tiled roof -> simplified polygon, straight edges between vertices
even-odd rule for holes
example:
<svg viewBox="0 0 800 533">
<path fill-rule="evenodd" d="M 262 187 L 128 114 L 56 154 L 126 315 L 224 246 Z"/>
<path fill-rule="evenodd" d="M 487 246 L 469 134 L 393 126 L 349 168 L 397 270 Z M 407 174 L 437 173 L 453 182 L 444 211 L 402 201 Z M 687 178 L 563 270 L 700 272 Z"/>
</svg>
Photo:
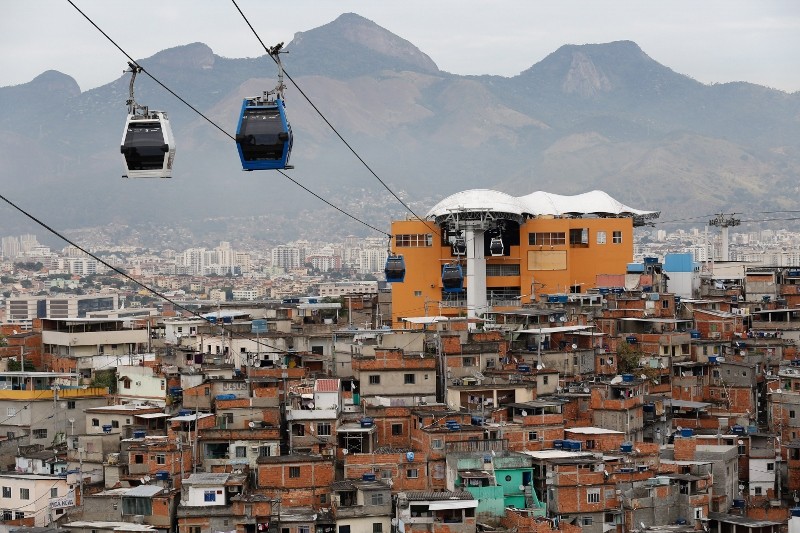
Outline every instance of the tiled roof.
<svg viewBox="0 0 800 533">
<path fill-rule="evenodd" d="M 340 388 L 340 379 L 317 379 L 315 383 L 315 392 L 338 392 Z"/>
</svg>

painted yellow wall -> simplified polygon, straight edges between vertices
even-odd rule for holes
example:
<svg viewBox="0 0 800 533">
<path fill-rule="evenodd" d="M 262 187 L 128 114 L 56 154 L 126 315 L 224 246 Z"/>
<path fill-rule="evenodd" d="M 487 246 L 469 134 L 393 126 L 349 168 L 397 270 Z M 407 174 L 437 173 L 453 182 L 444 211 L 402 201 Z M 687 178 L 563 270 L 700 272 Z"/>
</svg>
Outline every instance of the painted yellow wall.
<svg viewBox="0 0 800 533">
<path fill-rule="evenodd" d="M 487 257 L 487 264 L 520 264 L 520 277 L 487 277 L 487 287 L 519 286 L 521 295 L 536 295 L 569 292 L 570 286 L 580 283 L 582 292 L 595 287 L 597 274 L 624 274 L 633 254 L 633 221 L 629 218 L 542 218 L 528 220 L 520 228 L 520 246 L 510 246 L 509 257 Z M 411 220 L 392 222 L 393 251 L 404 256 L 406 267 L 405 283 L 392 283 L 393 326 L 399 327 L 398 318 L 425 316 L 427 303 L 427 315 L 432 316 L 440 313 L 447 315 L 459 314 L 457 309 L 440 309 L 438 303 L 441 298 L 441 266 L 453 260 L 450 245 L 442 245 L 440 228 L 431 222 Z M 542 232 L 565 233 L 565 244 L 552 246 L 529 245 L 529 234 Z M 398 234 L 432 234 L 432 247 L 397 247 Z M 569 245 L 569 229 L 588 228 L 588 242 L 586 247 L 577 247 Z M 606 231 L 606 244 L 597 244 L 598 231 Z M 613 243 L 613 231 L 621 231 L 621 243 Z M 521 303 L 530 303 L 532 296 L 522 297 Z M 534 270 L 534 259 L 542 269 Z"/>
</svg>

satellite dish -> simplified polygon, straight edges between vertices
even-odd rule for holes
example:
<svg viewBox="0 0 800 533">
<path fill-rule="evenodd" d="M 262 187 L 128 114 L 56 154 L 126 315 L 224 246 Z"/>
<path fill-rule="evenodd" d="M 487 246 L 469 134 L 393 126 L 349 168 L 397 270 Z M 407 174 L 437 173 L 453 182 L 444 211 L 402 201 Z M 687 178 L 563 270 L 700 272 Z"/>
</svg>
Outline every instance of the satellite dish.
<svg viewBox="0 0 800 533">
<path fill-rule="evenodd" d="M 406 453 L 406 460 L 410 462 L 414 460 L 415 456 L 415 455 L 413 451 L 410 451 Z"/>
<path fill-rule="evenodd" d="M 521 412 L 521 416 L 525 417 L 529 415 L 528 414 L 526 410 L 522 410 Z"/>
<path fill-rule="evenodd" d="M 680 426 L 676 426 L 676 430 L 679 432 L 682 431 L 683 428 L 679 425 Z"/>
<path fill-rule="evenodd" d="M 349 452 L 349 450 L 345 448 L 341 450 L 343 455 L 347 455 Z"/>
<path fill-rule="evenodd" d="M 739 445 L 743 445 L 744 443 L 744 441 L 742 440 L 738 440 L 737 443 Z"/>
<path fill-rule="evenodd" d="M 538 365 L 537 363 L 536 369 L 538 370 L 542 370 L 544 367 L 540 362 Z"/>
<path fill-rule="evenodd" d="M 573 343 L 571 346 L 573 350 L 578 348 L 577 344 Z"/>
<path fill-rule="evenodd" d="M 645 522 L 640 522 L 640 526 L 643 530 L 647 528 L 646 527 L 644 523 Z"/>
<path fill-rule="evenodd" d="M 741 484 L 738 486 L 739 490 L 744 490 L 744 488 L 745 488 L 743 484 Z"/>
<path fill-rule="evenodd" d="M 248 425 L 250 428 L 254 428 L 255 426 L 255 422 L 251 421 L 248 424 Z"/>
<path fill-rule="evenodd" d="M 559 317 L 559 321 L 562 322 L 566 322 L 567 320 L 566 316 L 564 315 L 563 315 Z"/>
</svg>

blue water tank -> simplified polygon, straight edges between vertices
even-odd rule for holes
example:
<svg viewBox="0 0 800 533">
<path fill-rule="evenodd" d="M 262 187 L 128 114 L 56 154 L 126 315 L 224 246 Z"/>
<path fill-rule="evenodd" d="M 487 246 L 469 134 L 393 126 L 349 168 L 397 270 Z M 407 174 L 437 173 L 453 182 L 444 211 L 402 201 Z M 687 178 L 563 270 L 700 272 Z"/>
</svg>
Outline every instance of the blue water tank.
<svg viewBox="0 0 800 533">
<path fill-rule="evenodd" d="M 159 480 L 168 480 L 169 478 L 169 472 L 167 471 L 157 471 L 156 474 L 156 479 Z"/>
<path fill-rule="evenodd" d="M 626 337 L 626 342 L 630 344 L 634 344 L 637 343 L 637 337 L 632 335 L 630 335 Z"/>
<path fill-rule="evenodd" d="M 700 337 L 700 331 L 696 330 L 690 330 L 690 337 L 694 339 L 699 339 Z"/>
<path fill-rule="evenodd" d="M 374 420 L 371 418 L 362 418 L 360 422 L 360 426 L 363 428 L 372 427 L 374 424 Z"/>
<path fill-rule="evenodd" d="M 221 394 L 216 396 L 217 401 L 218 400 L 235 400 L 237 395 L 233 394 Z"/>
<path fill-rule="evenodd" d="M 447 426 L 450 431 L 459 431 L 462 429 L 461 428 L 460 424 L 456 423 L 454 424 L 448 424 Z"/>
<path fill-rule="evenodd" d="M 731 427 L 731 432 L 735 433 L 736 434 L 743 434 L 745 433 L 745 429 L 743 426 L 739 425 L 735 425 Z"/>
<path fill-rule="evenodd" d="M 180 409 L 178 413 L 179 416 L 187 416 L 192 414 L 192 410 L 188 409 Z"/>
<path fill-rule="evenodd" d="M 759 432 L 758 431 L 758 427 L 755 425 L 749 425 L 747 429 L 747 433 L 751 434 Z"/>
<path fill-rule="evenodd" d="M 745 508 L 746 503 L 744 499 L 735 499 L 732 501 L 732 505 L 734 508 L 741 509 Z"/>
<path fill-rule="evenodd" d="M 375 481 L 376 479 L 376 475 L 373 473 L 364 473 L 362 476 L 362 480 L 365 481 Z"/>
<path fill-rule="evenodd" d="M 563 443 L 564 441 L 560 439 L 558 439 L 553 441 L 553 447 L 557 449 L 562 449 L 563 447 Z"/>
<path fill-rule="evenodd" d="M 518 365 L 517 366 L 517 371 L 523 373 L 527 373 L 531 371 L 531 369 L 529 365 L 525 364 L 520 364 Z"/>
<path fill-rule="evenodd" d="M 142 430 L 137 430 L 133 432 L 133 438 L 140 439 L 142 439 L 146 437 L 146 431 Z"/>
<path fill-rule="evenodd" d="M 633 382 L 634 378 L 633 374 L 622 374 L 622 376 L 623 382 L 624 382 L 628 383 Z"/>
<path fill-rule="evenodd" d="M 790 509 L 790 513 L 792 517 L 800 517 L 800 507 L 795 507 Z"/>
<path fill-rule="evenodd" d="M 633 443 L 631 442 L 623 442 L 622 444 L 621 442 L 620 450 L 624 453 L 631 453 L 633 450 Z"/>
<path fill-rule="evenodd" d="M 686 438 L 693 437 L 694 433 L 693 429 L 689 428 L 683 428 L 681 431 L 681 437 Z"/>
<path fill-rule="evenodd" d="M 644 404 L 643 405 L 643 412 L 651 413 L 655 412 L 655 405 L 652 403 L 646 403 Z"/>
<path fill-rule="evenodd" d="M 110 433 L 112 429 L 112 425 L 108 424 L 106 425 L 102 425 L 102 428 L 103 432 L 108 433 Z"/>
<path fill-rule="evenodd" d="M 718 362 L 717 357 L 718 356 L 709 356 L 708 359 L 709 363 L 715 364 Z"/>
</svg>

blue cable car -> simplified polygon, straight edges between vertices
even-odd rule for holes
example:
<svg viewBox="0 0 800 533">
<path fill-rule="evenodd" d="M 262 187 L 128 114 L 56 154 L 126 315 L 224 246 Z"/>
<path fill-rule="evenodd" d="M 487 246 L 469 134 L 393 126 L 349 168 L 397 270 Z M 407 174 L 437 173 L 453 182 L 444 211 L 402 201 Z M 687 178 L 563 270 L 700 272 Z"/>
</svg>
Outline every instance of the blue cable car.
<svg viewBox="0 0 800 533">
<path fill-rule="evenodd" d="M 276 95 L 267 94 L 263 97 L 246 98 L 243 102 L 235 139 L 243 169 L 248 171 L 257 170 L 271 170 L 292 168 L 288 163 L 291 152 L 293 137 L 291 127 L 286 118 L 284 101 L 279 97 L 269 98 Z"/>
<path fill-rule="evenodd" d="M 444 265 L 442 272 L 442 283 L 444 292 L 449 293 L 463 292 L 463 271 L 460 264 L 455 263 Z"/>
<path fill-rule="evenodd" d="M 128 114 L 121 142 L 120 149 L 125 167 L 124 178 L 170 178 L 175 154 L 175 145 L 166 111 L 150 111 L 148 107 L 137 104 L 134 97 L 134 84 L 137 73 L 142 71 L 141 67 L 129 61 L 130 71 L 132 75 L 129 85 Z"/>
<path fill-rule="evenodd" d="M 237 127 L 235 139 L 243 170 L 280 170 L 293 168 L 289 163 L 293 140 L 292 130 L 286 116 L 284 94 L 285 86 L 283 82 L 284 73 L 279 55 L 283 42 L 269 49 L 269 53 L 279 68 L 278 83 L 274 90 L 266 92 L 261 96 L 244 98 Z"/>
<path fill-rule="evenodd" d="M 404 280 L 406 269 L 405 263 L 403 255 L 398 255 L 390 254 L 387 258 L 384 271 L 386 280 L 389 283 L 402 283 Z"/>
</svg>

